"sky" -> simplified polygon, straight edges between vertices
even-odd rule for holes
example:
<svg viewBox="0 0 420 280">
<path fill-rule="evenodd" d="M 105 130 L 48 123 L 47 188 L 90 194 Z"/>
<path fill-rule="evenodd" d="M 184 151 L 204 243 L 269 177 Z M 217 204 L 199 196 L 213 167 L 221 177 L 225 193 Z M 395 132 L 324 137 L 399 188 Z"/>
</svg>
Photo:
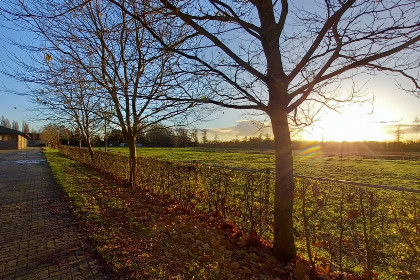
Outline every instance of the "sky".
<svg viewBox="0 0 420 280">
<path fill-rule="evenodd" d="M 402 140 L 420 140 L 420 133 L 413 129 L 415 116 L 420 117 L 420 99 L 402 91 L 397 86 L 396 78 L 380 74 L 374 77 L 362 77 L 357 81 L 360 85 L 364 85 L 364 89 L 375 97 L 373 104 L 349 104 L 342 107 L 339 113 L 329 110 L 322 111 L 318 116 L 318 121 L 293 136 L 296 140 L 327 141 L 395 141 L 395 133 L 399 125 L 402 132 Z M 242 139 L 246 137 L 257 137 L 260 133 L 264 138 L 266 134 L 272 136 L 268 121 L 262 129 L 254 120 L 263 120 L 254 116 L 252 112 L 228 109 L 219 109 L 205 121 L 196 125 L 200 129 L 207 129 L 208 139 L 228 140 L 237 138 Z M 40 130 L 45 122 L 37 120 L 37 116 L 33 111 L 34 105 L 28 97 L 16 95 L 10 92 L 25 92 L 27 87 L 0 72 L 0 114 L 12 121 L 16 120 L 21 127 L 22 121 L 28 122 L 31 128 Z M 15 66 L 10 56 L 16 55 L 26 59 L 25 53 L 10 44 L 8 40 L 26 41 L 30 40 L 31 34 L 6 29 L 3 25 L 7 25 L 0 17 L 0 71 L 11 71 Z"/>
<path fill-rule="evenodd" d="M 0 116 L 3 116 L 12 122 L 14 120 L 18 122 L 21 129 L 23 120 L 24 121 L 30 124 L 30 127 L 36 129 L 41 129 L 44 124 L 36 119 L 36 115 L 33 111 L 34 105 L 27 96 L 22 95 L 28 92 L 28 87 L 24 84 L 14 79 L 3 73 L 4 72 L 12 73 L 17 67 L 13 60 L 14 60 L 14 56 L 24 59 L 29 59 L 25 52 L 21 51 L 18 47 L 14 46 L 10 43 L 12 39 L 17 42 L 32 42 L 31 34 L 4 27 L 6 26 L 10 26 L 10 24 L 6 22 L 0 17 Z"/>
<path fill-rule="evenodd" d="M 337 112 L 326 109 L 320 112 L 318 119 L 312 126 L 304 128 L 292 137 L 296 140 L 350 142 L 353 141 L 395 141 L 396 133 L 399 125 L 403 141 L 420 141 L 420 131 L 416 132 L 414 120 L 417 115 L 420 119 L 420 98 L 415 97 L 399 89 L 396 80 L 384 74 L 373 77 L 369 76 L 359 81 L 360 85 L 365 84 L 364 88 L 374 99 L 373 103 L 351 104 L 345 104 Z M 221 140 L 228 140 L 233 138 L 256 137 L 261 133 L 264 137 L 267 133 L 272 136 L 268 121 L 265 127 L 261 128 L 261 124 L 252 121 L 253 117 L 243 111 L 226 110 L 214 114 L 212 119 L 206 123 L 208 130 L 208 138 L 212 140 L 216 137 Z"/>
</svg>

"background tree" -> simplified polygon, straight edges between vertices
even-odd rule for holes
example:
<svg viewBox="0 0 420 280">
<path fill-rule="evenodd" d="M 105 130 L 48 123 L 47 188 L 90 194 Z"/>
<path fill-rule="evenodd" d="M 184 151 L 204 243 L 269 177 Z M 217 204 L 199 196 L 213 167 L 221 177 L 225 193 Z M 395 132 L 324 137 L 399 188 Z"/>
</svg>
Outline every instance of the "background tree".
<svg viewBox="0 0 420 280">
<path fill-rule="evenodd" d="M 28 134 L 30 134 L 30 129 L 29 124 L 24 121 L 22 123 L 22 129 L 23 133 Z"/>
<path fill-rule="evenodd" d="M 207 130 L 208 129 L 203 129 L 202 132 L 202 142 L 203 144 L 207 144 L 208 143 Z"/>
<path fill-rule="evenodd" d="M 62 124 L 59 128 L 60 139 L 61 139 L 65 140 L 66 145 L 70 146 L 70 140 L 72 137 L 73 136 L 71 130 L 67 127 L 63 125 Z"/>
<path fill-rule="evenodd" d="M 123 142 L 124 142 L 124 136 L 121 131 L 122 130 L 117 129 L 113 128 L 115 129 L 112 129 L 108 136 L 108 140 L 109 142 L 112 146 L 116 146 Z"/>
<path fill-rule="evenodd" d="M 191 139 L 188 131 L 186 128 L 180 127 L 175 130 L 175 136 L 174 143 L 175 147 L 185 147 L 192 146 L 192 139 Z"/>
<path fill-rule="evenodd" d="M 13 120 L 12 123 L 12 129 L 19 131 L 19 125 L 17 121 Z"/>
<path fill-rule="evenodd" d="M 416 135 L 416 140 L 420 143 L 419 133 L 420 131 L 420 120 L 419 116 L 415 116 L 414 119 L 414 128 Z"/>
<path fill-rule="evenodd" d="M 398 144 L 400 144 L 402 139 L 402 130 L 401 126 L 402 126 L 401 124 L 397 124 L 396 126 L 395 133 L 395 142 Z"/>
<path fill-rule="evenodd" d="M 199 142 L 198 135 L 198 129 L 195 128 L 191 130 L 190 135 L 190 136 L 192 143 L 193 146 L 197 146 Z"/>
<path fill-rule="evenodd" d="M 99 110 L 99 114 L 103 120 L 104 132 L 104 145 L 105 153 L 108 149 L 108 138 L 109 134 L 108 132 L 108 128 L 112 120 L 113 116 L 113 111 L 112 102 L 109 100 L 106 101 L 101 105 Z"/>
<path fill-rule="evenodd" d="M 174 145 L 174 136 L 172 131 L 168 128 L 160 124 L 156 124 L 156 125 L 151 126 L 149 130 L 145 133 L 145 137 L 147 141 L 146 144 L 150 146 L 159 147 L 173 147 Z"/>
<path fill-rule="evenodd" d="M 1 126 L 7 127 L 8 128 L 12 128 L 12 126 L 9 120 L 2 115 L 1 120 Z"/>
<path fill-rule="evenodd" d="M 60 125 L 54 124 L 47 124 L 42 130 L 40 135 L 40 139 L 45 142 L 48 146 L 54 149 L 57 149 L 59 145 L 60 141 L 60 129 L 61 131 Z"/>
<path fill-rule="evenodd" d="M 215 0 L 201 1 L 176 1 L 164 0 L 148 1 L 151 9 L 162 11 L 162 19 L 173 18 L 172 27 L 191 31 L 174 43 L 161 36 L 162 25 L 159 21 L 147 22 L 143 13 L 120 4 L 119 1 L 109 0 L 145 26 L 165 48 L 179 55 L 178 71 L 182 71 L 186 74 L 173 83 L 179 86 L 179 91 L 171 97 L 175 100 L 187 100 L 212 104 L 229 108 L 260 110 L 270 118 L 275 142 L 276 176 L 274 207 L 274 255 L 283 262 L 291 260 L 296 254 L 294 243 L 292 218 L 294 189 L 293 164 L 289 124 L 308 125 L 322 106 L 333 108 L 343 102 L 354 100 L 361 92 L 357 86 L 351 86 L 347 92 L 340 86 L 361 74 L 374 75 L 378 72 L 399 75 L 413 83 L 413 91 L 419 91 L 416 76 L 419 68 L 420 26 L 418 11 L 420 3 L 416 0 L 394 0 L 384 1 L 362 0 L 331 0 L 290 4 L 288 0 L 232 1 Z"/>
</svg>

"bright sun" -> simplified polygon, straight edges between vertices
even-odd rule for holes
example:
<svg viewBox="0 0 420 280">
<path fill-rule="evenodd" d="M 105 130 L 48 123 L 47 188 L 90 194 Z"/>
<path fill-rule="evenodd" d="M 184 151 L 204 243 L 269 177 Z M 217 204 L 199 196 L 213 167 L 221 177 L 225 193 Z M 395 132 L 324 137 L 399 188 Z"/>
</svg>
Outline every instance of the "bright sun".
<svg viewBox="0 0 420 280">
<path fill-rule="evenodd" d="M 340 142 L 345 141 L 349 142 L 356 141 L 383 141 L 388 140 L 389 136 L 390 135 L 386 134 L 382 126 L 377 123 L 371 122 L 368 120 L 356 117 L 352 117 L 343 115 L 343 116 L 338 115 L 324 120 L 322 122 L 324 141 L 335 141 Z"/>
<path fill-rule="evenodd" d="M 315 124 L 316 127 L 311 134 L 308 140 L 327 141 L 332 141 L 341 142 L 345 141 L 349 142 L 358 141 L 388 141 L 393 139 L 393 136 L 386 132 L 385 125 L 379 122 L 378 120 L 382 119 L 381 111 L 371 114 L 362 113 L 353 107 L 349 106 L 348 107 L 341 109 L 339 113 L 332 111 L 328 112 L 322 117 L 320 121 Z"/>
</svg>

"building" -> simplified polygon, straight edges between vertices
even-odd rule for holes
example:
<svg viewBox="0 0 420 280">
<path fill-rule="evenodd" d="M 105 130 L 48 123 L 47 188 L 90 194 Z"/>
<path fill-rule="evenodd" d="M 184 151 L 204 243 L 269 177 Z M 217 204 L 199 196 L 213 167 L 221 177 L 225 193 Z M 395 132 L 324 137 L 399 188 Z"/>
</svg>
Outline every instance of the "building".
<svg viewBox="0 0 420 280">
<path fill-rule="evenodd" d="M 40 133 L 29 133 L 29 137 L 30 137 L 27 142 L 27 146 L 30 147 L 45 147 L 46 145 L 45 141 L 42 141 L 40 137 Z"/>
<path fill-rule="evenodd" d="M 12 129 L 6 127 L 0 126 L 0 149 L 23 149 L 27 147 L 27 141 L 29 138 L 29 136 L 19 131 Z"/>
</svg>

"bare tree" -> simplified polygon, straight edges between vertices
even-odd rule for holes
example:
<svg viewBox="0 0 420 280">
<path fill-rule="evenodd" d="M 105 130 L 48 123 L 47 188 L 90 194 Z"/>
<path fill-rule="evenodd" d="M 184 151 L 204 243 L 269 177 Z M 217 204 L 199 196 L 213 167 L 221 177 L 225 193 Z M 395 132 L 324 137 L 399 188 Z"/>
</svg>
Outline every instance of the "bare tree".
<svg viewBox="0 0 420 280">
<path fill-rule="evenodd" d="M 54 59 L 47 59 L 45 73 L 48 73 L 49 78 L 45 78 L 42 82 L 42 89 L 34 92 L 33 96 L 39 104 L 39 109 L 46 114 L 49 110 L 50 119 L 59 119 L 70 124 L 74 123 L 78 128 L 81 134 L 81 138 L 85 139 L 86 144 L 92 161 L 94 160 L 94 154 L 92 144 L 92 138 L 97 132 L 101 121 L 98 115 L 100 108 L 100 103 L 102 99 L 95 83 L 86 79 L 82 70 L 68 61 L 62 55 L 58 54 Z M 66 138 L 68 144 L 70 136 Z M 65 135 L 71 135 L 69 132 Z"/>
<path fill-rule="evenodd" d="M 183 80 L 177 80 L 179 91 L 172 98 L 212 104 L 228 108 L 261 110 L 270 118 L 275 141 L 276 179 L 274 210 L 274 255 L 284 263 L 295 257 L 292 214 L 294 193 L 293 164 L 290 134 L 290 123 L 307 124 L 312 120 L 314 111 L 318 111 L 319 105 L 334 109 L 337 104 L 354 99 L 359 92 L 356 85 L 346 93 L 342 88 L 342 84 L 359 75 L 374 75 L 379 72 L 402 76 L 412 83 L 414 92 L 419 90 L 418 80 L 420 28 L 418 12 L 420 4 L 417 0 L 393 0 L 385 1 L 363 0 L 333 0 L 317 1 L 311 4 L 284 0 L 234 1 L 223 0 L 179 1 L 164 0 L 148 1 L 151 9 L 160 11 L 165 21 L 170 17 L 173 21 L 171 28 L 191 31 L 174 44 L 161 36 L 162 25 L 159 21 L 147 22 L 144 14 L 123 5 L 119 1 L 109 0 L 145 26 L 165 48 L 177 54 L 179 58 L 178 71 L 184 72 Z"/>
<path fill-rule="evenodd" d="M 95 83 L 101 88 L 107 99 L 112 101 L 114 115 L 128 145 L 130 154 L 130 185 L 134 184 L 136 169 L 136 137 L 139 131 L 164 120 L 175 121 L 189 108 L 193 106 L 192 101 L 170 100 L 163 98 L 171 88 L 167 85 L 167 80 L 172 80 L 171 75 L 165 75 L 174 63 L 171 52 L 163 51 L 160 45 L 138 21 L 129 17 L 116 6 L 103 1 L 85 1 L 80 6 L 70 1 L 50 1 L 48 5 L 34 1 L 22 1 L 8 9 L 9 14 L 13 16 L 15 20 L 21 20 L 46 40 L 46 60 L 53 61 L 58 56 L 64 56 L 69 63 L 78 67 L 89 80 Z M 135 10 L 144 8 L 140 5 L 130 5 L 130 1 L 121 1 L 119 5 Z M 179 37 L 168 31 L 165 38 L 169 40 Z M 147 21 L 154 21 L 153 14 L 149 14 Z"/>
</svg>

